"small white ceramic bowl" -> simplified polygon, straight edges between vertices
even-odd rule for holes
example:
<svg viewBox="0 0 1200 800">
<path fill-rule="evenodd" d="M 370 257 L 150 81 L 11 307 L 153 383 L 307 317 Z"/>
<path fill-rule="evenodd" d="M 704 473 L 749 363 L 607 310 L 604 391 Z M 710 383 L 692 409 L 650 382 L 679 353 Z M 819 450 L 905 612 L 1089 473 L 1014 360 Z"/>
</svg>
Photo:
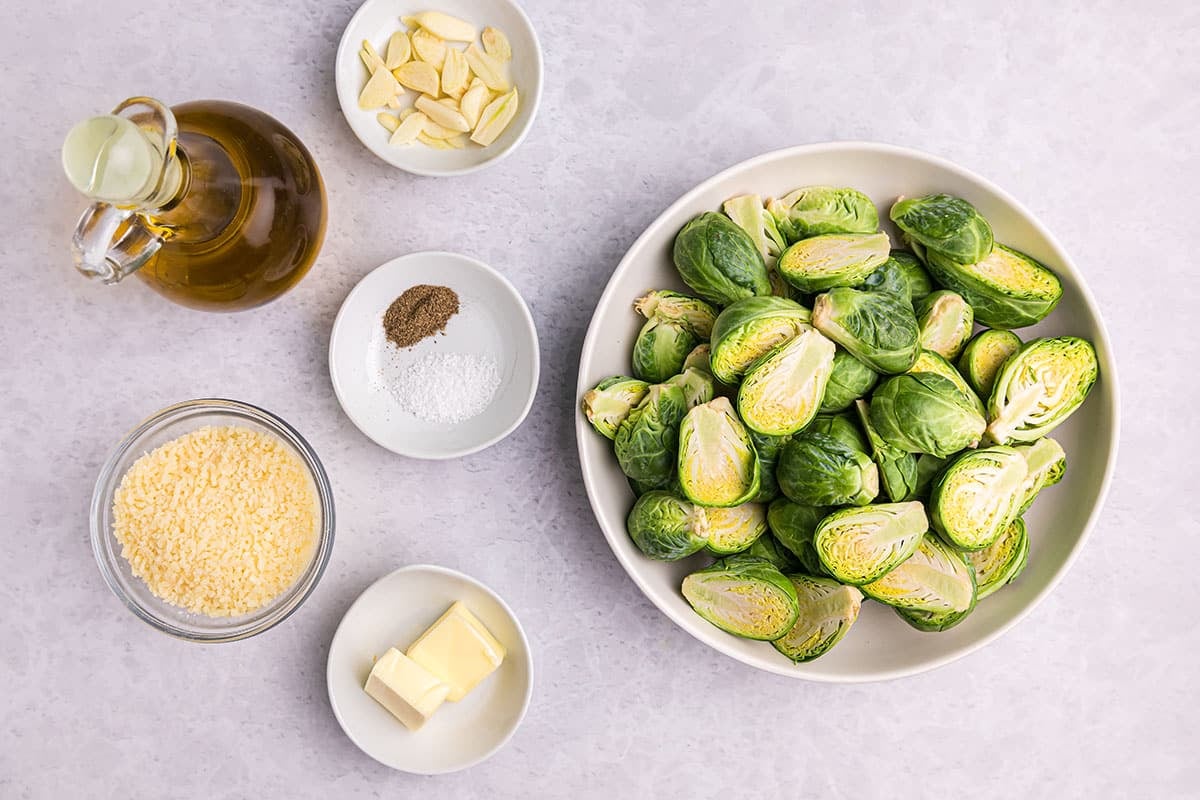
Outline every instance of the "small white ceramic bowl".
<svg viewBox="0 0 1200 800">
<path fill-rule="evenodd" d="M 541 99 L 543 76 L 543 55 L 533 26 L 523 10 L 511 0 L 441 0 L 435 3 L 415 3 L 410 0 L 366 0 L 350 20 L 339 43 L 335 65 L 335 81 L 339 104 L 351 128 L 362 143 L 385 162 L 411 173 L 435 177 L 461 175 L 476 171 L 497 162 L 509 154 L 522 142 L 532 125 Z M 388 144 L 390 133 L 380 125 L 376 117 L 382 109 L 368 110 L 359 109 L 358 98 L 368 76 L 359 55 L 363 39 L 370 40 L 384 56 L 384 46 L 392 33 L 404 27 L 399 18 L 427 10 L 437 10 L 460 18 L 473 24 L 481 30 L 487 26 L 495 27 L 508 37 L 513 52 L 509 67 L 512 83 L 518 89 L 519 111 L 497 140 L 485 148 L 472 144 L 460 150 L 438 150 L 419 143 L 406 146 Z M 406 89 L 405 105 L 409 105 L 416 94 Z"/>
<path fill-rule="evenodd" d="M 518 427 L 529 411 L 536 392 L 540 368 L 537 333 L 528 308 L 512 284 L 491 267 L 466 256 L 444 252 L 418 252 L 391 260 L 365 276 L 346 298 L 335 321 L 330 342 L 330 372 L 335 393 L 347 415 L 363 433 L 383 447 L 401 455 L 427 459 L 447 459 L 471 454 L 498 442 Z M 433 352 L 456 353 L 488 357 L 496 364 L 500 382 L 490 404 L 478 415 L 457 423 L 430 423 L 402 409 L 389 388 L 407 364 Z M 405 290 L 417 284 L 444 285 L 454 290 L 460 298 L 460 312 L 449 320 L 444 334 L 432 336 L 403 351 L 385 339 L 381 319 L 388 306 Z"/>
<path fill-rule="evenodd" d="M 401 568 L 375 582 L 351 605 L 332 639 L 327 666 L 327 682 L 332 710 L 347 736 L 366 754 L 389 767 L 411 773 L 438 774 L 461 770 L 482 762 L 501 748 L 512 736 L 526 713 L 532 695 L 533 667 L 528 640 L 513 611 L 495 592 L 467 575 L 440 566 L 414 565 Z M 362 690 L 375 659 L 392 646 L 404 650 L 455 601 L 461 601 L 507 649 L 502 665 L 461 701 L 444 703 L 420 730 L 412 732 Z"/>
</svg>

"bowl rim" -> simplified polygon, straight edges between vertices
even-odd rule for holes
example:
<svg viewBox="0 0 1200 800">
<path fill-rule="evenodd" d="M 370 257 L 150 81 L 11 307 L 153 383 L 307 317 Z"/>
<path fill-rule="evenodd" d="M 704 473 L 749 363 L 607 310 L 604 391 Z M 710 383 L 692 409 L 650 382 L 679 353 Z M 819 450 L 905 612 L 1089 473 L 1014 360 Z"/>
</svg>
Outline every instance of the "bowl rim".
<svg viewBox="0 0 1200 800">
<path fill-rule="evenodd" d="M 93 554 L 105 583 L 122 604 L 139 619 L 157 630 L 178 639 L 203 644 L 213 644 L 244 640 L 265 632 L 289 618 L 310 596 L 323 576 L 329 562 L 335 537 L 336 517 L 331 483 L 318 456 L 304 437 L 286 421 L 269 411 L 253 404 L 225 398 L 198 398 L 170 405 L 145 418 L 131 429 L 111 451 L 101 468 L 94 487 L 90 508 L 90 536 Z M 153 427 L 188 415 L 193 412 L 223 413 L 233 417 L 249 418 L 265 426 L 299 453 L 314 482 L 321 508 L 321 528 L 312 563 L 285 593 L 301 582 L 303 587 L 283 605 L 251 624 L 244 623 L 228 630 L 199 633 L 185 629 L 157 616 L 124 591 L 115 574 L 115 563 L 121 556 L 108 547 L 112 531 L 102 530 L 105 511 L 122 476 L 116 474 L 118 463 Z"/>
<path fill-rule="evenodd" d="M 347 58 L 356 58 L 350 34 L 360 18 L 366 14 L 369 7 L 386 0 L 364 0 L 346 24 L 336 50 L 333 71 L 335 90 L 340 108 L 350 130 L 365 148 L 382 161 L 392 167 L 409 173 L 426 177 L 453 177 L 467 175 L 484 169 L 502 161 L 522 144 L 533 126 L 542 99 L 544 79 L 544 53 L 534 25 L 522 7 L 513 0 L 487 0 L 511 8 L 527 29 L 534 44 L 532 56 L 535 72 L 535 90 L 529 100 L 522 99 L 522 104 L 528 103 L 528 116 L 515 137 L 508 145 L 498 148 L 477 163 L 458 168 L 435 168 L 396 163 L 385 157 L 377 146 L 365 140 L 354 126 L 352 114 L 360 111 L 357 104 L 349 105 L 348 97 L 357 97 L 358 93 L 348 89 L 344 97 L 339 65 Z"/>
<path fill-rule="evenodd" d="M 528 305 L 516 287 L 499 271 L 478 259 L 459 253 L 441 250 L 423 250 L 398 256 L 379 265 L 362 277 L 348 293 L 340 306 L 331 329 L 328 351 L 328 368 L 335 395 L 342 410 L 359 431 L 376 444 L 389 451 L 405 457 L 435 461 L 455 459 L 474 454 L 493 446 L 511 435 L 526 419 L 536 398 L 540 381 L 540 345 L 537 328 Z M 524 337 L 519 332 L 513 339 L 526 343 L 530 350 L 531 372 L 527 395 L 519 412 L 508 425 L 497 433 L 472 445 L 453 449 L 423 449 L 410 446 L 398 448 L 381 440 L 353 410 L 355 404 L 347 400 L 348 396 L 340 381 L 335 345 L 345 317 L 353 301 L 360 292 L 365 292 L 364 285 L 377 273 L 394 268 L 409 261 L 417 261 L 429 257 L 442 257 L 455 259 L 498 280 L 504 293 L 517 307 L 524 325 Z"/>
<path fill-rule="evenodd" d="M 474 767 L 492 757 L 510 741 L 526 717 L 531 702 L 535 675 L 535 667 L 530 641 L 518 617 L 509 604 L 491 587 L 479 580 L 458 570 L 430 563 L 418 563 L 401 566 L 379 577 L 357 596 L 342 616 L 331 639 L 326 664 L 326 686 L 329 702 L 335 718 L 345 734 L 360 751 L 377 762 L 392 769 L 410 774 L 433 775 L 454 773 Z M 429 771 L 408 770 L 383 761 L 363 746 L 343 717 L 334 691 L 334 656 L 337 651 L 335 645 L 341 634 L 346 621 L 361 603 L 365 603 L 368 595 L 380 585 L 400 574 L 414 572 L 426 572 L 462 581 L 476 587 L 492 598 L 509 618 L 518 634 L 524 654 L 523 661 L 527 676 L 519 710 L 504 733 L 491 748 L 470 761 L 444 769 Z"/>
<path fill-rule="evenodd" d="M 1091 534 L 1108 496 L 1118 455 L 1121 423 L 1119 378 L 1107 327 L 1087 281 L 1059 240 L 1027 208 L 995 183 L 942 157 L 907 147 L 875 142 L 851 140 L 810 143 L 773 150 L 731 165 L 689 189 L 655 217 L 632 243 L 610 276 L 593 312 L 581 350 L 573 410 L 579 461 L 589 502 L 597 522 L 619 563 L 647 599 L 675 624 L 697 640 L 720 653 L 755 668 L 791 678 L 826 683 L 866 683 L 891 680 L 929 672 L 966 657 L 998 639 L 1029 615 L 1058 585 L 1078 557 Z M 602 523 L 598 510 L 600 502 L 594 487 L 599 479 L 597 469 L 585 452 L 585 437 L 595 435 L 577 403 L 589 388 L 588 369 L 599 345 L 599 311 L 612 303 L 618 276 L 632 267 L 631 255 L 674 214 L 715 185 L 743 171 L 767 163 L 802 155 L 807 156 L 848 152 L 880 154 L 904 158 L 938 167 L 990 192 L 1031 226 L 1050 246 L 1066 270 L 1077 279 L 1083 304 L 1096 323 L 1096 347 L 1110 401 L 1113 421 L 1108 434 L 1108 456 L 1095 500 L 1076 542 L 1058 569 L 1022 609 L 984 636 L 922 664 L 907 668 L 879 668 L 851 676 L 797 673 L 792 664 L 756 659 L 702 638 L 692 627 L 698 618 L 689 620 L 661 601 L 634 561 L 616 546 L 615 535 Z"/>
</svg>

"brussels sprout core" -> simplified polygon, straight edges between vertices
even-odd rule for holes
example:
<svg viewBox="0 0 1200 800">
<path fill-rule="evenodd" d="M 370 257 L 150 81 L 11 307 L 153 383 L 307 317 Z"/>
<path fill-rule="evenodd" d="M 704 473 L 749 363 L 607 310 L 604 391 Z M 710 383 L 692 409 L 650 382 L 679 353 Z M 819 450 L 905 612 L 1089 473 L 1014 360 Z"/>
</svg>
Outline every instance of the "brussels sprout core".
<svg viewBox="0 0 1200 800">
<path fill-rule="evenodd" d="M 931 496 L 931 517 L 934 528 L 951 544 L 965 550 L 979 550 L 994 542 L 1017 515 L 1024 497 L 1024 485 L 1027 474 L 1026 460 L 1014 448 L 997 446 L 964 454 L 950 464 L 935 483 Z"/>
<path fill-rule="evenodd" d="M 988 407 L 989 416 L 988 435 L 994 442 L 1006 444 L 1034 441 L 1046 435 L 1063 422 L 1083 403 L 1098 377 L 1098 360 L 1093 346 L 1083 338 L 1063 337 L 1037 339 L 1025 345 L 1004 363 L 997 376 Z"/>
<path fill-rule="evenodd" d="M 973 332 L 974 316 L 972 309 L 960 295 L 951 291 L 941 290 L 932 293 L 918 303 L 916 308 L 921 346 L 924 350 L 931 351 L 950 361 L 956 359 Z"/>
<path fill-rule="evenodd" d="M 751 439 L 726 398 L 721 397 L 692 409 L 685 417 L 679 432 L 678 478 L 685 495 L 699 505 L 728 507 L 742 504 L 754 497 L 760 487 L 760 466 Z"/>
<path fill-rule="evenodd" d="M 716 562 L 710 567 L 688 575 L 682 583 L 682 595 L 700 616 L 725 631 L 745 638 L 770 641 L 781 637 L 793 627 L 800 611 L 794 584 L 769 562 L 753 556 L 737 555 Z"/>
<path fill-rule="evenodd" d="M 909 558 L 882 577 L 861 587 L 863 593 L 879 602 L 899 608 L 923 611 L 938 615 L 957 613 L 968 614 L 976 602 L 976 588 L 974 574 L 963 555 L 953 550 L 935 536 L 926 536 Z"/>
<path fill-rule="evenodd" d="M 758 503 L 746 503 L 732 508 L 701 508 L 700 512 L 705 519 L 708 536 L 707 546 L 710 551 L 718 555 L 726 555 L 741 552 L 750 547 L 767 529 L 766 507 Z"/>
<path fill-rule="evenodd" d="M 603 380 L 594 388 L 585 394 L 582 402 L 584 413 L 597 432 L 609 439 L 614 439 L 618 427 L 628 414 L 630 410 L 642 400 L 650 387 L 645 381 L 625 376 L 614 376 Z"/>
<path fill-rule="evenodd" d="M 852 585 L 863 585 L 879 579 L 910 557 L 924 538 L 929 523 L 921 502 L 875 505 L 841 510 L 827 516 L 818 525 L 814 535 L 814 546 L 826 570 L 841 582 Z"/>
<path fill-rule="evenodd" d="M 834 362 L 835 345 L 813 328 L 805 326 L 795 337 L 766 355 L 747 372 L 738 393 L 738 409 L 745 424 L 759 433 L 778 436 L 789 435 L 801 429 L 813 419 L 824 395 Z"/>
</svg>

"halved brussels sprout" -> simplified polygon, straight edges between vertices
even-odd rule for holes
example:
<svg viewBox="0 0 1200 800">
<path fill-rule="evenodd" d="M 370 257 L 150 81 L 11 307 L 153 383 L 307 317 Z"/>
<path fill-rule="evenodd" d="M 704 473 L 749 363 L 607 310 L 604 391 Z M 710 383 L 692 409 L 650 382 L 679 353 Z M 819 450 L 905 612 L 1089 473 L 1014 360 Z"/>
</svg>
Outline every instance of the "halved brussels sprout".
<svg viewBox="0 0 1200 800">
<path fill-rule="evenodd" d="M 749 548 L 767 529 L 766 505 L 758 503 L 744 503 L 741 505 L 728 508 L 702 508 L 701 512 L 707 521 L 707 549 L 718 556 L 741 552 Z"/>
<path fill-rule="evenodd" d="M 801 569 L 812 575 L 822 575 L 826 574 L 823 566 L 813 544 L 813 535 L 818 524 L 828 514 L 828 509 L 796 504 L 784 498 L 780 498 L 770 504 L 767 512 L 768 524 L 776 539 L 798 559 Z"/>
<path fill-rule="evenodd" d="M 893 447 L 913 453 L 926 453 L 944 458 L 977 444 L 986 426 L 984 418 L 952 381 L 943 376 L 929 373 L 915 373 L 894 376 L 877 388 L 872 396 L 869 413 L 871 425 L 883 440 Z"/>
<path fill-rule="evenodd" d="M 644 324 L 635 341 L 632 353 L 632 366 L 635 376 L 652 383 L 660 383 L 680 372 L 688 354 L 696 345 L 699 339 L 684 327 L 656 316 L 651 318 Z"/>
<path fill-rule="evenodd" d="M 614 442 L 614 449 L 620 467 L 627 476 L 645 490 L 667 486 L 674 479 L 676 472 L 676 455 L 680 425 L 687 411 L 684 393 L 679 387 L 658 384 L 650 387 L 646 395 L 618 426 Z"/>
<path fill-rule="evenodd" d="M 784 546 L 768 531 L 762 535 L 745 551 L 746 555 L 758 557 L 770 563 L 786 575 L 801 569 L 800 563 L 793 553 Z"/>
<path fill-rule="evenodd" d="M 778 496 L 779 490 L 776 478 L 776 470 L 779 454 L 789 437 L 761 434 L 751 428 L 747 428 L 758 457 L 760 466 L 760 486 L 758 494 L 753 498 L 754 502 L 769 502 Z"/>
<path fill-rule="evenodd" d="M 923 505 L 919 502 L 872 505 L 835 511 L 819 523 L 814 534 L 814 547 L 827 572 L 841 582 L 852 585 L 864 585 L 882 578 L 911 556 L 921 543 L 929 526 Z"/>
<path fill-rule="evenodd" d="M 766 209 L 760 196 L 755 194 L 734 196 L 723 204 L 723 211 L 732 221 L 745 231 L 754 243 L 769 268 L 773 266 L 786 246 L 786 240 L 778 228 L 775 219 Z"/>
<path fill-rule="evenodd" d="M 799 605 L 799 613 L 795 624 L 784 636 L 771 643 L 778 651 L 796 663 L 810 661 L 822 655 L 839 642 L 857 619 L 863 597 L 862 592 L 855 587 L 842 585 L 831 579 L 796 574 L 788 576 L 796 589 Z"/>
<path fill-rule="evenodd" d="M 833 365 L 835 345 L 814 329 L 806 325 L 795 337 L 768 353 L 748 370 L 739 389 L 737 403 L 741 418 L 748 427 L 761 433 L 778 436 L 789 435 L 801 429 L 813 419 L 824 395 Z"/>
<path fill-rule="evenodd" d="M 627 520 L 627 529 L 632 540 L 642 553 L 653 559 L 669 561 L 681 559 L 696 553 L 708 543 L 708 536 L 706 518 L 701 509 L 667 491 L 653 490 L 639 496 L 629 514 Z"/>
<path fill-rule="evenodd" d="M 805 431 L 826 434 L 840 441 L 848 447 L 869 454 L 869 444 L 851 412 L 847 411 L 834 414 L 822 414 L 817 416 Z"/>
<path fill-rule="evenodd" d="M 788 247 L 780 257 L 777 267 L 787 282 L 802 292 L 811 293 L 838 287 L 848 287 L 860 284 L 881 265 L 887 261 L 890 250 L 890 242 L 886 233 L 847 233 L 843 234 L 826 234 L 800 240 Z"/>
<path fill-rule="evenodd" d="M 673 250 L 673 261 L 683 281 L 702 298 L 719 306 L 725 306 L 743 298 L 771 293 L 767 270 L 762 257 L 750 236 L 727 217 L 716 212 L 704 212 L 683 226 L 675 240 Z"/>
<path fill-rule="evenodd" d="M 929 275 L 917 257 L 905 251 L 892 250 L 887 261 L 863 281 L 862 288 L 870 290 L 885 291 L 900 295 L 915 305 L 919 301 L 932 292 L 934 288 Z"/>
<path fill-rule="evenodd" d="M 809 326 L 811 315 L 808 309 L 793 301 L 782 297 L 751 297 L 726 307 L 717 318 L 711 337 L 711 369 L 717 379 L 727 384 L 735 384 L 753 363 Z"/>
<path fill-rule="evenodd" d="M 1024 496 L 1023 487 L 1027 472 L 1026 462 L 1020 453 L 1010 447 L 996 446 L 969 452 L 957 458 L 945 469 L 933 487 L 930 503 L 930 515 L 934 529 L 951 544 L 964 550 L 979 550 L 991 544 L 1000 536 L 1016 516 Z"/>
<path fill-rule="evenodd" d="M 998 244 L 988 254 L 966 262 L 931 250 L 927 255 L 927 267 L 940 284 L 959 293 L 973 308 L 976 321 L 990 328 L 1005 329 L 1025 327 L 1041 321 L 1055 308 L 1062 294 L 1061 281 L 1052 271 L 1019 251 Z"/>
<path fill-rule="evenodd" d="M 880 578 L 860 587 L 866 596 L 893 607 L 928 612 L 935 615 L 959 613 L 966 614 L 974 607 L 976 600 L 975 576 L 964 555 L 954 550 L 935 536 L 925 536 L 911 556 Z"/>
<path fill-rule="evenodd" d="M 953 382 L 961 394 L 978 412 L 982 416 L 986 416 L 986 410 L 983 402 L 953 365 L 939 354 L 928 350 L 922 350 L 909 373 L 929 373 L 942 376 Z"/>
<path fill-rule="evenodd" d="M 603 380 L 585 394 L 582 401 L 582 405 L 585 415 L 596 431 L 610 440 L 614 438 L 618 427 L 628 414 L 630 410 L 644 398 L 649 388 L 649 384 L 641 380 L 625 376 L 613 376 Z"/>
<path fill-rule="evenodd" d="M 679 430 L 678 477 L 685 496 L 693 502 L 703 506 L 730 507 L 744 504 L 758 493 L 761 478 L 758 457 L 749 435 L 726 398 L 721 397 L 687 411 Z"/>
<path fill-rule="evenodd" d="M 715 380 L 708 370 L 687 366 L 685 361 L 685 366 L 680 373 L 663 382 L 668 385 L 676 386 L 683 391 L 686 405 L 689 409 L 711 401 L 715 395 Z"/>
<path fill-rule="evenodd" d="M 635 311 L 649 320 L 658 317 L 672 323 L 683 327 L 699 339 L 704 340 L 709 339 L 717 314 L 716 310 L 710 305 L 702 300 L 672 290 L 654 290 L 639 298 L 634 305 Z"/>
<path fill-rule="evenodd" d="M 1003 444 L 1033 441 L 1043 437 L 1067 419 L 1084 401 L 1098 377 L 1099 368 L 1096 352 L 1089 342 L 1077 336 L 1036 339 L 1025 345 L 1005 362 L 998 373 L 988 407 L 989 418 L 988 435 L 993 441 Z"/>
<path fill-rule="evenodd" d="M 850 407 L 857 399 L 866 395 L 874 387 L 878 380 L 878 374 L 861 361 L 842 348 L 838 348 L 835 353 L 831 372 L 818 413 L 829 413 L 842 411 Z"/>
<path fill-rule="evenodd" d="M 776 475 L 781 490 L 788 499 L 800 504 L 818 506 L 847 505 L 866 505 L 877 496 L 879 486 L 878 469 L 865 452 L 849 447 L 834 437 L 821 433 L 807 431 L 794 437 L 784 447 L 781 453 Z"/>
<path fill-rule="evenodd" d="M 872 233 L 878 230 L 878 212 L 872 201 L 863 193 L 851 188 L 820 186 L 799 188 L 780 199 L 768 201 L 767 209 L 774 218 L 779 230 L 792 242 L 817 235 L 841 233 Z"/>
<path fill-rule="evenodd" d="M 958 362 L 958 369 L 979 397 L 986 398 L 990 397 L 997 373 L 1005 360 L 1021 348 L 1022 343 L 1019 337 L 1010 331 L 987 329 L 982 331 L 969 341 L 964 349 Z"/>
<path fill-rule="evenodd" d="M 1060 482 L 1066 470 L 1066 454 L 1060 444 L 1051 438 L 1043 438 L 1031 444 L 1013 447 L 1025 460 L 1027 468 L 1027 475 L 1022 487 L 1022 500 L 1018 513 L 1023 514 L 1032 504 L 1042 489 Z"/>
<path fill-rule="evenodd" d="M 928 295 L 915 305 L 922 350 L 931 351 L 950 361 L 958 357 L 971 335 L 974 323 L 974 316 L 971 306 L 957 293 L 946 290 L 939 290 Z"/>
<path fill-rule="evenodd" d="M 986 220 L 969 202 L 943 193 L 921 197 L 900 199 L 891 207 L 890 216 L 920 256 L 923 251 L 927 264 L 933 253 L 963 264 L 971 264 L 981 260 L 991 252 L 993 247 L 992 229 Z M 942 281 L 944 285 L 954 289 L 958 288 Z M 934 276 L 941 279 L 935 270 Z"/>
<path fill-rule="evenodd" d="M 903 502 L 915 498 L 918 478 L 917 459 L 915 455 L 888 445 L 871 426 L 869 416 L 869 403 L 864 400 L 857 400 L 856 405 L 858 416 L 870 447 L 870 453 L 879 470 L 880 480 L 884 492 L 892 502 Z"/>
<path fill-rule="evenodd" d="M 795 623 L 799 612 L 798 598 L 793 583 L 770 563 L 758 557 L 741 554 L 719 560 L 711 566 L 685 576 L 682 585 L 682 595 L 700 616 L 722 630 L 744 638 L 769 641 L 779 638 L 788 632 Z"/>
<path fill-rule="evenodd" d="M 966 553 L 966 557 L 975 572 L 977 584 L 977 597 L 981 600 L 1016 579 L 1024 568 L 1027 561 L 1029 544 L 1026 527 L 1023 519 L 1018 518 L 1013 520 L 997 540 L 982 550 Z"/>
<path fill-rule="evenodd" d="M 905 372 L 913 365 L 920 351 L 919 332 L 913 307 L 906 299 L 889 292 L 836 288 L 818 296 L 813 304 L 812 325 L 877 372 L 893 374 Z"/>
</svg>

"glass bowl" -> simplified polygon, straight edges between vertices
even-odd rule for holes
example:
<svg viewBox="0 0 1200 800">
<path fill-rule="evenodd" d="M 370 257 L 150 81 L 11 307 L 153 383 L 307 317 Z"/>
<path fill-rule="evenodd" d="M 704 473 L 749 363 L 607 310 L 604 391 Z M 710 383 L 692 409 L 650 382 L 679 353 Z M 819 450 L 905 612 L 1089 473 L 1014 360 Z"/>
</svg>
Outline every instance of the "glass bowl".
<svg viewBox="0 0 1200 800">
<path fill-rule="evenodd" d="M 123 438 L 104 464 L 96 484 L 91 505 L 91 538 L 94 554 L 107 585 L 133 614 L 158 630 L 184 640 L 209 643 L 236 641 L 264 632 L 287 618 L 308 598 L 323 574 L 331 554 L 335 523 L 333 499 L 328 478 L 315 452 L 299 433 L 279 417 L 253 405 L 226 399 L 196 399 L 167 407 L 142 422 Z M 113 532 L 113 496 L 127 470 L 142 455 L 171 440 L 203 426 L 232 424 L 273 435 L 287 446 L 303 461 L 314 483 L 320 508 L 321 524 L 311 562 L 289 588 L 265 606 L 245 615 L 216 618 L 194 613 L 155 597 L 141 579 L 133 575 Z"/>
</svg>

